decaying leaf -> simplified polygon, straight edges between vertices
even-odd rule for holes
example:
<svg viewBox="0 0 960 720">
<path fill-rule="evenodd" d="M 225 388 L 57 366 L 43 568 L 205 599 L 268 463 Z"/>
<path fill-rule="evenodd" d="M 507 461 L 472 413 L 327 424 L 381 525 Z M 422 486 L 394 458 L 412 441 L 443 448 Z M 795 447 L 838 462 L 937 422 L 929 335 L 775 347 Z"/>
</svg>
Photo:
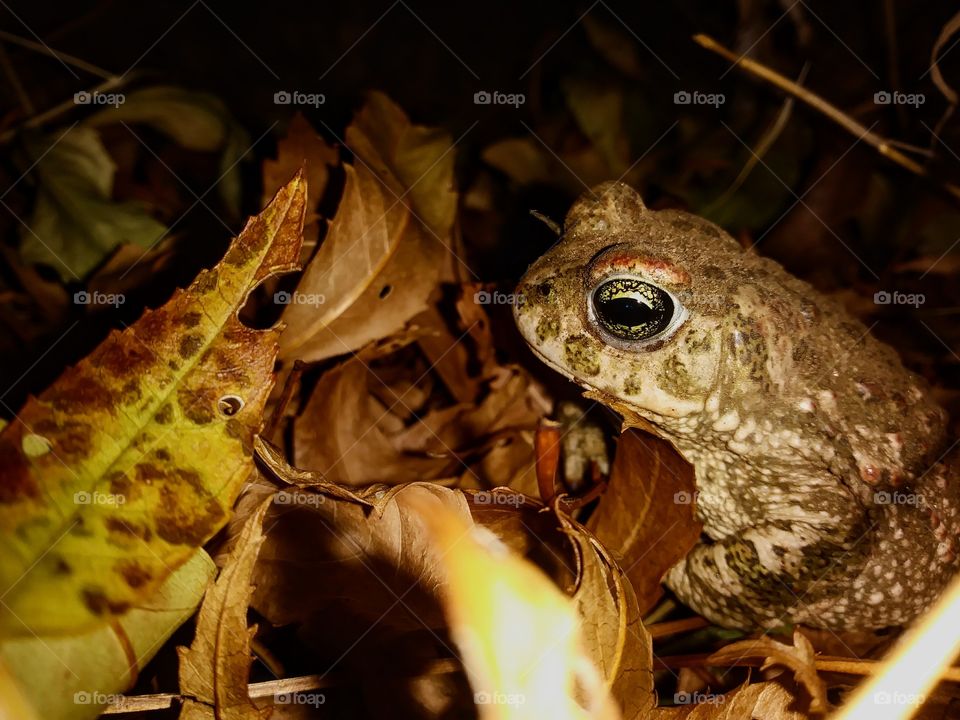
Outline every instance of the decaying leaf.
<svg viewBox="0 0 960 720">
<path fill-rule="evenodd" d="M 443 276 L 448 273 L 450 234 L 457 196 L 452 190 L 453 153 L 449 139 L 438 141 L 439 135 L 411 125 L 405 115 L 382 96 L 375 94 L 347 131 L 347 145 L 357 158 L 354 166 L 345 166 L 346 183 L 340 203 L 323 243 L 307 267 L 282 317 L 289 326 L 281 341 L 281 357 L 313 361 L 344 354 L 400 330 L 408 320 L 427 307 L 427 299 Z"/>
<path fill-rule="evenodd" d="M 251 291 L 268 276 L 295 268 L 306 197 L 305 179 L 298 174 L 260 215 L 250 220 L 216 268 L 202 272 L 188 289 L 177 291 L 165 306 L 147 313 L 123 332 L 113 332 L 97 349 L 37 397 L 30 399 L 0 437 L 0 594 L 4 599 L 0 617 L 2 634 L 79 632 L 140 604 L 226 522 L 235 499 L 252 466 L 252 444 L 270 388 L 279 329 L 260 331 L 244 327 L 236 316 Z"/>
<path fill-rule="evenodd" d="M 193 614 L 217 568 L 203 550 L 197 550 L 189 560 L 168 577 L 156 593 L 112 622 L 78 635 L 10 638 L 0 643 L 0 662 L 5 663 L 25 696 L 29 698 L 38 716 L 46 720 L 79 720 L 98 717 L 109 698 L 133 685 L 139 673 L 175 630 Z M 21 718 L 20 714 L 5 715 L 0 709 L 0 717 Z"/>
<path fill-rule="evenodd" d="M 256 709 L 249 697 L 247 687 L 251 660 L 250 639 L 255 628 L 247 630 L 247 609 L 253 590 L 251 579 L 259 550 L 264 540 L 263 519 L 274 500 L 270 496 L 248 517 L 216 582 L 207 592 L 199 613 L 195 637 L 190 648 L 178 647 L 180 692 L 188 698 L 186 704 L 200 707 L 185 708 L 188 717 L 215 717 L 219 720 L 258 720 L 269 716 L 269 709 Z"/>
<path fill-rule="evenodd" d="M 597 669 L 586 653 L 573 603 L 545 575 L 530 563 L 514 555 L 491 532 L 472 527 L 435 504 L 421 501 L 418 505 L 438 551 L 446 579 L 440 590 L 452 636 L 459 646 L 481 719 L 512 718 L 620 718 Z"/>
<path fill-rule="evenodd" d="M 692 467 L 681 458 L 667 442 L 630 428 L 620 436 L 608 487 L 588 525 L 603 545 L 616 555 L 636 593 L 641 612 L 647 612 L 662 595 L 660 581 L 664 573 L 687 553 L 700 536 L 700 526 L 693 514 L 696 495 Z"/>
<path fill-rule="evenodd" d="M 21 255 L 25 262 L 49 264 L 66 282 L 83 278 L 98 265 L 118 246 L 126 242 L 146 249 L 162 238 L 167 228 L 152 217 L 142 208 L 132 203 L 118 203 L 111 200 L 115 165 L 103 146 L 96 130 L 86 127 L 72 127 L 58 136 L 26 136 L 25 145 L 39 187 L 33 211 L 22 234 Z"/>
</svg>

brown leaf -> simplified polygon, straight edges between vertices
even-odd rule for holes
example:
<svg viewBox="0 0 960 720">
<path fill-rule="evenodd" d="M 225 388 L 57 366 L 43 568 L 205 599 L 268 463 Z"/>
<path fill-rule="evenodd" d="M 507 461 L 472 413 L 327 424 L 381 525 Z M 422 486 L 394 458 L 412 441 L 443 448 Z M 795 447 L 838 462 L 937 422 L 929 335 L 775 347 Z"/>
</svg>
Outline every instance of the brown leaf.
<svg viewBox="0 0 960 720">
<path fill-rule="evenodd" d="M 194 641 L 189 648 L 178 647 L 180 692 L 189 698 L 188 704 L 204 705 L 187 711 L 199 717 L 215 717 L 219 720 L 259 720 L 269 716 L 269 710 L 258 710 L 250 699 L 247 688 L 251 661 L 250 644 L 253 629 L 247 627 L 247 610 L 253 590 L 251 580 L 259 551 L 264 540 L 263 529 L 264 516 L 273 504 L 273 497 L 262 502 L 257 509 L 247 520 L 237 539 L 234 547 L 216 582 L 207 592 L 200 609 Z"/>
<path fill-rule="evenodd" d="M 297 112 L 290 121 L 286 136 L 277 142 L 277 158 L 263 160 L 263 195 L 265 204 L 284 183 L 303 166 L 305 170 L 308 188 L 307 207 L 304 230 L 305 246 L 312 250 L 318 241 L 319 229 L 317 211 L 318 203 L 326 191 L 331 167 L 339 163 L 339 152 L 319 136 L 301 112 Z"/>
<path fill-rule="evenodd" d="M 457 198 L 452 189 L 453 153 L 445 136 L 411 125 L 403 112 L 379 94 L 374 94 L 347 131 L 347 144 L 357 159 L 354 166 L 345 166 L 346 184 L 342 199 L 324 241 L 306 269 L 282 316 L 289 328 L 281 340 L 281 357 L 315 361 L 349 352 L 399 331 L 413 316 L 427 308 L 427 300 L 442 277 L 449 275 L 452 220 Z"/>
<path fill-rule="evenodd" d="M 682 701 L 690 704 L 672 708 L 658 708 L 647 716 L 652 720 L 742 720 L 747 717 L 753 720 L 809 720 L 809 715 L 796 709 L 797 699 L 791 692 L 777 682 L 762 682 L 742 686 L 735 690 L 721 695 L 712 693 L 692 694 L 689 698 L 681 695 Z"/>
<path fill-rule="evenodd" d="M 615 554 L 636 592 L 641 612 L 649 611 L 662 594 L 660 583 L 663 574 L 687 553 L 699 538 L 700 526 L 693 514 L 695 491 L 693 469 L 667 442 L 630 428 L 620 436 L 609 485 L 588 525 L 603 545 Z"/>
<path fill-rule="evenodd" d="M 637 600 L 629 581 L 603 546 L 583 527 L 558 513 L 558 518 L 567 535 L 577 548 L 579 559 L 578 586 L 574 598 L 580 618 L 587 653 L 600 670 L 613 696 L 620 704 L 623 717 L 628 720 L 645 717 L 654 705 L 652 640 L 642 624 Z"/>
</svg>

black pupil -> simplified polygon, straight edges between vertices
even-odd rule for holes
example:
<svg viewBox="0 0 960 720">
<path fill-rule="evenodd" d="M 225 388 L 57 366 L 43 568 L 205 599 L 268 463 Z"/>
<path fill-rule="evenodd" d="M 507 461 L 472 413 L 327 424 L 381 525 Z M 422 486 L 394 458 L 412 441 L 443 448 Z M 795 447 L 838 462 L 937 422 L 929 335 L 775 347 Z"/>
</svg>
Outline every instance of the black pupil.
<svg viewBox="0 0 960 720">
<path fill-rule="evenodd" d="M 616 278 L 603 283 L 594 291 L 593 302 L 597 318 L 603 328 L 616 337 L 624 340 L 633 341 L 648 339 L 662 332 L 669 324 L 674 314 L 674 304 L 670 295 L 662 289 L 640 280 L 628 278 Z"/>
</svg>

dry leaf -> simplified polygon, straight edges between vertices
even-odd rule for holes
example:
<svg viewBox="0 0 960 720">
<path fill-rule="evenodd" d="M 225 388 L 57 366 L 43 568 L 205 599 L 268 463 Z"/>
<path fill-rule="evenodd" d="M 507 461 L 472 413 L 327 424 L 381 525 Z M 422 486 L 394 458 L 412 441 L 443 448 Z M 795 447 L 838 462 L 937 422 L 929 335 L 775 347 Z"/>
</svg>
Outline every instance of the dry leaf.
<svg viewBox="0 0 960 720">
<path fill-rule="evenodd" d="M 207 592 L 200 609 L 194 641 L 189 648 L 178 647 L 180 692 L 187 697 L 183 717 L 201 717 L 222 720 L 258 720 L 270 716 L 270 710 L 258 710 L 249 698 L 247 687 L 251 660 L 250 639 L 255 629 L 247 627 L 247 610 L 253 590 L 251 580 L 258 553 L 263 542 L 263 522 L 266 512 L 273 504 L 272 497 L 261 503 L 246 521 L 216 582 Z"/>
<path fill-rule="evenodd" d="M 290 121 L 286 136 L 277 142 L 277 158 L 263 160 L 263 203 L 267 202 L 285 182 L 301 168 L 305 168 L 308 189 L 307 206 L 304 228 L 304 246 L 312 252 L 319 238 L 319 228 L 317 211 L 318 203 L 326 191 L 331 168 L 339 164 L 339 152 L 320 137 L 301 112 L 297 112 Z"/>
<path fill-rule="evenodd" d="M 649 715 L 650 720 L 742 720 L 747 717 L 753 720 L 810 720 L 808 715 L 795 709 L 797 705 L 797 698 L 785 688 L 777 682 L 765 682 L 745 685 L 733 691 L 721 695 L 713 694 L 702 694 L 707 701 L 673 708 L 658 708 Z M 691 699 L 684 698 L 685 702 L 694 702 L 698 699 L 695 693 Z"/>
<path fill-rule="evenodd" d="M 637 600 L 629 581 L 608 553 L 588 531 L 558 512 L 557 516 L 567 535 L 577 548 L 579 560 L 578 586 L 574 598 L 580 618 L 587 653 L 599 669 L 614 698 L 619 702 L 625 720 L 644 718 L 654 705 L 652 640 L 642 624 Z"/>
<path fill-rule="evenodd" d="M 603 545 L 612 551 L 625 571 L 637 596 L 641 612 L 647 612 L 663 594 L 660 584 L 663 574 L 689 551 L 699 538 L 700 526 L 693 514 L 695 495 L 693 469 L 667 442 L 630 428 L 620 436 L 608 487 L 588 524 Z"/>
<path fill-rule="evenodd" d="M 407 321 L 427 307 L 427 300 L 442 277 L 449 274 L 451 231 L 457 196 L 452 190 L 453 154 L 448 140 L 439 140 L 437 133 L 412 126 L 400 110 L 376 93 L 347 130 L 347 145 L 356 156 L 356 164 L 345 167 L 346 183 L 342 198 L 324 241 L 306 269 L 282 316 L 290 329 L 282 337 L 281 357 L 313 361 L 344 354 L 399 331 Z"/>
</svg>

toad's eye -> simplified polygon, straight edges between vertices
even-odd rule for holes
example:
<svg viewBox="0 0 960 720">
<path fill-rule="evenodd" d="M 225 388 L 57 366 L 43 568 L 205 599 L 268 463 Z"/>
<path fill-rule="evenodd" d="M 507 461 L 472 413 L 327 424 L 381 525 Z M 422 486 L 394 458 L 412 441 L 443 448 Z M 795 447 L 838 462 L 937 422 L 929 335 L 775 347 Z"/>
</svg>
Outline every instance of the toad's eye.
<svg viewBox="0 0 960 720">
<path fill-rule="evenodd" d="M 618 340 L 632 343 L 654 339 L 679 326 L 685 313 L 677 300 L 668 292 L 654 285 L 635 278 L 624 277 L 606 280 L 593 291 L 592 300 L 594 315 L 601 328 Z"/>
</svg>

